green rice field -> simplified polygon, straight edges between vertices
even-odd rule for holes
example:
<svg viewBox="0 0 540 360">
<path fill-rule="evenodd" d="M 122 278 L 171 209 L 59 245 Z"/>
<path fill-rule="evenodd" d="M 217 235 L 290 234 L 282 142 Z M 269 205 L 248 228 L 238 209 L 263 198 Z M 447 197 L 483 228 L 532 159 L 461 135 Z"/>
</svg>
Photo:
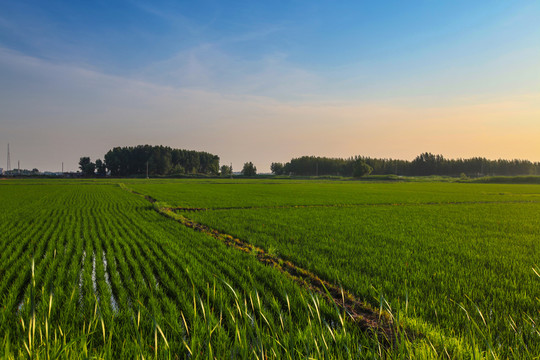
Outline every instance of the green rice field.
<svg viewBox="0 0 540 360">
<path fill-rule="evenodd" d="M 0 358 L 210 358 L 365 359 L 380 358 L 473 359 L 540 358 L 540 185 L 422 182 L 373 182 L 309 180 L 151 179 L 120 179 L 112 180 L 1 180 L 0 188 Z M 360 301 L 391 326 L 392 335 L 387 337 L 376 328 L 366 328 L 341 305 L 339 298 L 308 284 L 283 270 L 282 261 L 291 264 Z M 246 252 L 221 240 L 227 237 L 252 247 Z M 277 261 L 264 262 L 257 250 Z"/>
</svg>

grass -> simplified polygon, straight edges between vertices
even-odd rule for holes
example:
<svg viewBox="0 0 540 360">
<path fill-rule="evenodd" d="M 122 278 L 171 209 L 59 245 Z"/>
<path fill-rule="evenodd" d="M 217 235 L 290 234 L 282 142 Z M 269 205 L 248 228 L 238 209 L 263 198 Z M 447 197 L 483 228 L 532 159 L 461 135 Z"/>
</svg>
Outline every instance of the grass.
<svg viewBox="0 0 540 360">
<path fill-rule="evenodd" d="M 269 309 L 277 307 L 275 298 L 272 303 L 265 304 L 262 295 L 255 290 L 243 295 L 225 282 L 226 288 L 216 289 L 216 283 L 207 285 L 207 292 L 202 296 L 193 288 L 191 292 L 193 314 L 190 318 L 181 313 L 181 323 L 175 323 L 169 319 L 158 317 L 155 312 L 138 300 L 129 315 L 104 316 L 100 308 L 101 303 L 95 298 L 92 309 L 87 315 L 85 323 L 81 326 L 73 326 L 68 322 L 56 322 L 53 314 L 56 307 L 60 306 L 51 294 L 45 312 L 40 312 L 34 301 L 35 279 L 33 275 L 31 292 L 26 302 L 30 310 L 21 317 L 15 329 L 8 332 L 0 341 L 2 358 L 11 359 L 27 358 L 48 359 L 64 358 L 69 359 L 106 358 L 221 358 L 225 357 L 242 358 L 293 358 L 311 356 L 322 358 L 348 358 L 362 355 L 382 357 L 389 353 L 385 348 L 378 346 L 368 334 L 359 333 L 353 325 L 345 322 L 329 323 L 321 306 L 321 299 L 312 295 L 301 296 L 300 302 L 290 300 L 288 308 L 280 310 L 277 322 Z M 298 310 L 309 326 L 298 326 Z M 234 304 L 227 304 L 219 301 L 233 294 Z M 230 327 L 225 324 L 230 319 L 235 326 Z M 337 319 L 342 319 L 342 314 L 336 313 Z"/>
<path fill-rule="evenodd" d="M 0 358 L 184 358 L 189 356 L 196 358 L 350 358 L 384 356 L 397 350 L 384 348 L 377 338 L 361 331 L 327 300 L 300 287 L 279 272 L 258 262 L 254 256 L 236 251 L 203 234 L 197 233 L 157 213 L 149 202 L 114 185 L 85 183 L 50 183 L 38 185 L 0 185 L 3 211 L 0 226 L 0 244 L 4 250 L 0 255 Z"/>
<path fill-rule="evenodd" d="M 540 354 L 538 329 L 539 287 L 537 237 L 540 190 L 534 185 L 422 183 L 386 183 L 285 180 L 159 180 L 125 180 L 126 186 L 159 200 L 154 204 L 117 186 L 118 180 L 27 180 L 11 180 L 0 183 L 0 295 L 0 358 L 8 358 L 334 358 L 459 358 L 532 358 Z M 288 259 L 364 299 L 393 319 L 393 328 L 399 339 L 392 347 L 374 333 L 362 331 L 339 307 L 324 295 L 313 293 L 274 268 L 260 264 L 255 254 L 242 252 L 226 246 L 215 238 L 193 231 L 155 211 L 167 203 L 182 207 L 239 208 L 182 213 L 186 216 L 255 244 L 277 257 Z"/>
<path fill-rule="evenodd" d="M 512 184 L 540 184 L 540 176 L 536 175 L 530 175 L 526 176 L 491 176 L 483 177 L 471 180 L 471 182 L 486 183 Z"/>
<path fill-rule="evenodd" d="M 348 290 L 376 305 L 384 299 L 410 323 L 421 324 L 424 333 L 429 326 L 448 336 L 466 339 L 469 343 L 503 357 L 527 357 L 540 353 L 538 300 L 540 293 L 538 277 L 532 270 L 539 261 L 538 239 L 539 187 L 528 185 L 418 183 L 386 184 L 312 183 L 283 183 L 265 187 L 258 184 L 193 184 L 137 185 L 138 189 L 162 200 L 172 201 L 178 205 L 209 207 L 209 211 L 185 212 L 184 216 L 261 247 L 301 266 L 334 283 L 340 283 Z M 209 206 L 205 196 L 210 194 L 220 206 Z"/>
<path fill-rule="evenodd" d="M 384 182 L 318 181 L 296 181 L 278 180 L 268 181 L 223 179 L 219 180 L 180 181 L 170 180 L 131 181 L 126 183 L 129 187 L 175 206 L 203 208 L 250 207 L 320 205 L 396 204 L 401 203 L 439 203 L 443 204 L 453 202 L 500 202 L 523 201 L 540 201 L 540 189 L 535 185 L 494 184 L 421 182 L 392 183 Z"/>
</svg>

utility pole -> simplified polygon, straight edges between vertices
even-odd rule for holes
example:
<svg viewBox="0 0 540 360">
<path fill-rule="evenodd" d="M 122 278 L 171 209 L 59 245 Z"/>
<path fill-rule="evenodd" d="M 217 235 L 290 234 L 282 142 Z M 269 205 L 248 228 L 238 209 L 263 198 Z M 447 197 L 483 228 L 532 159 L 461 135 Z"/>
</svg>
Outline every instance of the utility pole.
<svg viewBox="0 0 540 360">
<path fill-rule="evenodd" d="M 318 178 L 318 161 L 316 164 L 316 175 Z"/>
<path fill-rule="evenodd" d="M 18 160 L 18 173 L 20 176 L 21 171 L 20 173 L 20 160 Z"/>
<path fill-rule="evenodd" d="M 10 171 L 11 170 L 10 155 L 10 149 L 9 144 L 8 142 L 7 149 L 7 171 Z"/>
<path fill-rule="evenodd" d="M 62 173 L 64 173 L 64 162 L 62 162 Z"/>
<path fill-rule="evenodd" d="M 148 166 L 148 162 L 147 160 L 146 167 L 146 179 L 149 179 L 149 173 L 147 172 L 149 172 L 148 168 L 149 170 Z"/>
<path fill-rule="evenodd" d="M 233 179 L 233 174 L 232 161 L 230 164 L 230 178 Z"/>
</svg>

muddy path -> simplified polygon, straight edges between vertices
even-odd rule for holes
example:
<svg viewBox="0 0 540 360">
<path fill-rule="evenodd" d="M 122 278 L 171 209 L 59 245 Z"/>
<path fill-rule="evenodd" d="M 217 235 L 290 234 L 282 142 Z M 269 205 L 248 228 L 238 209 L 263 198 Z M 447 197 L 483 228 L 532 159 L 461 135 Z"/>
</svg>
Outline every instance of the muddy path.
<svg viewBox="0 0 540 360">
<path fill-rule="evenodd" d="M 282 259 L 278 256 L 267 252 L 265 250 L 233 236 L 219 231 L 208 226 L 194 221 L 178 213 L 178 208 L 154 206 L 154 210 L 162 215 L 174 220 L 187 227 L 210 236 L 233 248 L 256 257 L 258 261 L 268 266 L 272 266 L 299 285 L 327 299 L 346 314 L 346 319 L 351 321 L 364 330 L 372 332 L 385 345 L 392 346 L 396 344 L 397 338 L 391 314 L 379 310 L 345 290 L 342 287 L 322 279 L 313 273 L 296 265 L 290 261 Z M 120 186 L 125 190 L 142 197 L 151 203 L 155 204 L 156 200 L 146 195 L 136 192 L 121 184 Z"/>
</svg>

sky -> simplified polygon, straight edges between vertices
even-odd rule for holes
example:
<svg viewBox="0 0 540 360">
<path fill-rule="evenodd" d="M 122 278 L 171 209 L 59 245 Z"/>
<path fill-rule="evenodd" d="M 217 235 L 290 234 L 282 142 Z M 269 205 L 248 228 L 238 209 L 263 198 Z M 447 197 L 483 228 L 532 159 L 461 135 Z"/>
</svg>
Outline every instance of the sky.
<svg viewBox="0 0 540 360">
<path fill-rule="evenodd" d="M 232 163 L 235 171 L 251 160 L 260 172 L 269 172 L 270 162 L 284 162 L 303 155 L 346 157 L 357 155 L 411 160 L 423 151 L 441 154 L 448 158 L 481 156 L 491 158 L 540 160 L 540 1 L 467 0 L 353 1 L 193 1 L 83 0 L 55 1 L 1 0 L 0 5 L 0 167 L 6 168 L 8 142 L 10 146 L 12 169 L 20 161 L 22 168 L 56 171 L 77 170 L 79 157 L 102 158 L 111 147 L 147 144 L 205 151 L 220 155 L 222 165 Z"/>
</svg>

